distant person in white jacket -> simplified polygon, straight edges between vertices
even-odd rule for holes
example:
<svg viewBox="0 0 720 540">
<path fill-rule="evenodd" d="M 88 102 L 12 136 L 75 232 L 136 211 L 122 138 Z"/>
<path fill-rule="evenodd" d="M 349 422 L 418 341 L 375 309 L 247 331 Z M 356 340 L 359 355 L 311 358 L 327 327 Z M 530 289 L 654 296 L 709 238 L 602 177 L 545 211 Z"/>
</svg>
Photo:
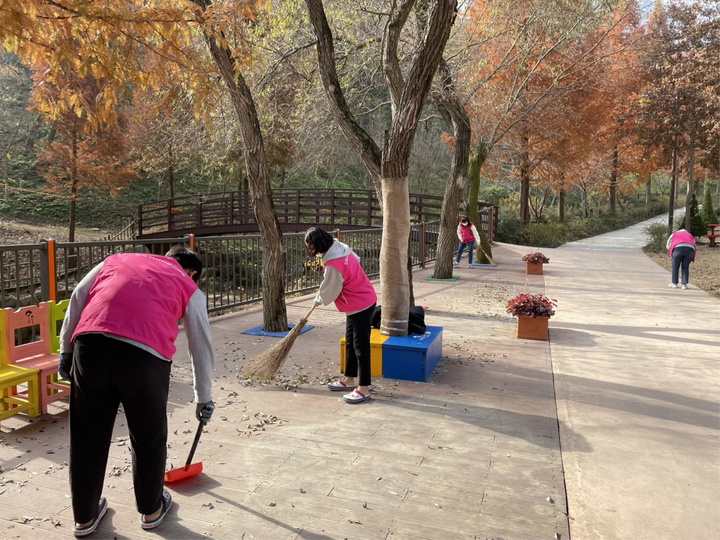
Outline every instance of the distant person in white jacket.
<svg viewBox="0 0 720 540">
<path fill-rule="evenodd" d="M 480 238 L 477 229 L 467 216 L 462 216 L 457 229 L 457 235 L 459 240 L 459 244 L 456 255 L 456 259 L 454 263 L 455 267 L 459 266 L 460 261 L 463 251 L 467 246 L 468 254 L 468 268 L 472 268 L 475 243 L 480 242 Z"/>
</svg>

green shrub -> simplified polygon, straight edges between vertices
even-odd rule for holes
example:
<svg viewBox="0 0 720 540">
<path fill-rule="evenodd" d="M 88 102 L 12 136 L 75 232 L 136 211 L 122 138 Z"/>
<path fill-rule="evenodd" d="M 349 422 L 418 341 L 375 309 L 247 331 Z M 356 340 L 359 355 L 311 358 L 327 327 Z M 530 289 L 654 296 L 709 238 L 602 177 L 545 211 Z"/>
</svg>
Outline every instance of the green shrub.
<svg viewBox="0 0 720 540">
<path fill-rule="evenodd" d="M 706 181 L 704 191 L 704 201 L 702 215 L 703 220 L 705 225 L 709 223 L 715 224 L 718 223 L 718 217 L 714 210 L 712 198 L 710 190 Z"/>
<path fill-rule="evenodd" d="M 643 247 L 644 252 L 659 253 L 665 252 L 668 235 L 668 226 L 660 223 L 654 223 L 645 228 L 644 232 L 649 238 L 649 243 Z"/>
<path fill-rule="evenodd" d="M 561 223 L 557 222 L 548 222 L 531 224 L 518 228 L 517 235 L 518 243 L 522 245 L 548 247 L 558 247 L 567 241 L 567 236 L 568 222 Z"/>
<path fill-rule="evenodd" d="M 700 213 L 697 199 L 694 192 L 691 197 L 690 206 L 690 227 L 689 231 L 693 236 L 698 237 L 705 235 L 707 231 L 706 225 L 701 214 Z M 686 225 L 685 216 L 681 216 L 676 219 L 674 225 L 675 229 L 687 229 Z"/>
</svg>

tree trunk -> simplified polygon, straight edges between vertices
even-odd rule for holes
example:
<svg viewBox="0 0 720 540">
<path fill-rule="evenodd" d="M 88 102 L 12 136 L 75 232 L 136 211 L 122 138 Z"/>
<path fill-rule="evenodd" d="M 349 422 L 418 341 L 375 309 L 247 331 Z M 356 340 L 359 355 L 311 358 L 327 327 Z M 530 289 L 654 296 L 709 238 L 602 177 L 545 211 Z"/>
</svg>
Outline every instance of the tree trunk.
<svg viewBox="0 0 720 540">
<path fill-rule="evenodd" d="M 617 148 L 613 149 L 612 168 L 610 178 L 609 194 L 610 212 L 610 216 L 615 216 L 616 212 L 617 183 L 618 177 L 618 163 L 619 153 Z"/>
<path fill-rule="evenodd" d="M 479 141 L 476 152 L 469 160 L 468 181 L 469 182 L 467 212 L 470 219 L 478 225 L 480 224 L 479 216 L 477 208 L 477 203 L 479 200 L 479 194 L 480 172 L 490 150 L 490 146 L 485 141 Z M 490 261 L 485 254 L 486 253 L 492 257 L 492 252 L 490 242 L 483 228 L 479 226 L 478 231 L 480 238 L 480 245 L 476 247 L 475 260 L 481 263 L 489 263 Z M 491 220 L 495 218 L 491 213 Z"/>
<path fill-rule="evenodd" d="M 529 195 L 530 187 L 530 164 L 528 147 L 529 143 L 529 139 L 525 129 L 521 136 L 521 149 L 519 158 L 520 202 L 520 221 L 522 225 L 527 225 L 530 220 Z"/>
<path fill-rule="evenodd" d="M 174 170 L 173 165 L 171 160 L 168 166 L 166 173 L 167 180 L 169 188 L 169 199 L 174 201 L 175 197 L 174 174 Z"/>
<path fill-rule="evenodd" d="M 262 264 L 263 314 L 264 331 L 283 332 L 288 330 L 286 305 L 284 296 L 285 276 L 285 253 L 283 249 L 282 236 L 273 203 L 263 139 L 255 105 L 252 95 L 241 73 L 236 69 L 235 58 L 230 50 L 219 46 L 223 41 L 214 27 L 205 27 L 204 32 L 206 43 L 224 81 L 229 91 L 231 101 L 238 117 L 243 147 L 250 194 L 263 245 Z M 204 9 L 211 4 L 205 0 L 193 0 Z"/>
<path fill-rule="evenodd" d="M 678 137 L 676 134 L 674 138 L 672 161 L 671 183 L 670 187 L 669 204 L 668 231 L 672 233 L 673 227 L 675 196 L 677 182 L 678 160 Z"/>
<path fill-rule="evenodd" d="M 558 194 L 558 221 L 562 223 L 565 221 L 565 197 L 566 193 L 564 188 L 560 187 Z M 563 175 L 563 182 L 564 180 L 564 173 Z"/>
<path fill-rule="evenodd" d="M 304 0 L 317 41 L 319 71 L 330 109 L 341 131 L 363 161 L 375 184 L 381 184 L 383 215 L 383 229 L 380 266 L 382 304 L 381 332 L 387 335 L 407 335 L 409 300 L 406 266 L 407 262 L 410 221 L 407 167 L 420 115 L 454 21 L 456 4 L 455 0 L 437 0 L 431 4 L 424 31 L 406 71 L 401 70 L 397 53 L 400 34 L 412 7 L 414 0 L 405 0 L 392 4 L 383 38 L 382 65 L 392 104 L 392 121 L 381 150 L 371 137 L 357 122 L 347 104 L 337 72 L 332 34 L 326 16 L 322 0 Z"/>
<path fill-rule="evenodd" d="M 381 316 L 381 333 L 388 335 L 407 336 L 409 309 L 408 277 L 405 267 L 408 255 L 408 246 L 407 241 L 409 237 L 410 223 L 408 179 L 404 178 L 386 178 L 382 179 L 383 193 L 383 227 L 380 257 L 380 265 L 382 271 L 381 284 L 382 311 Z"/>
<path fill-rule="evenodd" d="M 693 192 L 697 195 L 697 190 L 695 190 L 694 182 L 695 140 L 695 129 L 693 128 L 690 133 L 689 147 L 688 152 L 688 170 L 687 189 L 685 213 L 685 228 L 688 232 L 692 230 L 692 216 L 690 211 L 692 196 Z"/>
<path fill-rule="evenodd" d="M 77 133 L 74 127 L 71 134 L 72 138 L 72 153 L 70 171 L 70 187 L 71 185 L 70 202 L 69 229 L 68 238 L 69 242 L 75 242 L 76 223 L 77 213 L 77 201 L 78 181 L 77 162 L 78 158 L 77 137 Z"/>
<path fill-rule="evenodd" d="M 455 92 L 450 70 L 445 61 L 442 59 L 438 70 L 439 82 L 439 90 L 433 92 L 433 101 L 448 125 L 452 128 L 454 137 L 453 154 L 450 176 L 446 184 L 442 206 L 437 252 L 434 277 L 440 279 L 451 279 L 453 272 L 453 255 L 458 245 L 457 236 L 458 215 L 463 197 L 468 184 L 468 172 L 471 137 L 470 121 L 464 106 Z M 477 223 L 477 193 L 475 203 L 468 204 L 469 212 L 475 211 L 470 219 Z"/>
</svg>

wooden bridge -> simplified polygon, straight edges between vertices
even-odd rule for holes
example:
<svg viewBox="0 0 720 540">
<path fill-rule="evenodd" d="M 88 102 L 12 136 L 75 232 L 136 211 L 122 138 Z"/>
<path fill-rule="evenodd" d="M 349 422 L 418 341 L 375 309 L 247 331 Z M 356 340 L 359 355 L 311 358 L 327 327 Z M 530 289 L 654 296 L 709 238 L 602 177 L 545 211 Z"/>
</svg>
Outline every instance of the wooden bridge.
<svg viewBox="0 0 720 540">
<path fill-rule="evenodd" d="M 143 204 L 138 207 L 137 227 L 137 238 L 157 238 L 190 234 L 205 236 L 245 233 L 255 233 L 259 231 L 253 209 L 251 195 L 246 191 L 229 191 L 164 200 Z M 375 190 L 287 188 L 273 190 L 273 202 L 282 232 L 300 232 L 315 224 L 330 229 L 359 229 L 378 228 L 382 226 L 382 212 Z M 410 194 L 411 224 L 439 220 L 442 206 L 442 196 Z M 494 238 L 497 222 L 496 206 L 480 203 L 482 227 L 490 239 Z"/>
</svg>

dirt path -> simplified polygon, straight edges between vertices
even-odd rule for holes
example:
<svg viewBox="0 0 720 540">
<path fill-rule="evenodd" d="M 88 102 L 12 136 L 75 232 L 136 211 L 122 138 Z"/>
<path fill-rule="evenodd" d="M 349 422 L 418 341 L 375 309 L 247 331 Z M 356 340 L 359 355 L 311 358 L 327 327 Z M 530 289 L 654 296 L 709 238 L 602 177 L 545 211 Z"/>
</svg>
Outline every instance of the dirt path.
<svg viewBox="0 0 720 540">
<path fill-rule="evenodd" d="M 57 241 L 68 241 L 68 228 L 55 225 L 41 225 L 15 220 L 0 218 L 0 245 L 6 245 L 36 243 L 45 239 L 53 239 Z M 76 229 L 76 241 L 85 241 L 100 240 L 106 238 L 110 233 L 107 231 L 102 231 L 98 229 Z"/>
</svg>

